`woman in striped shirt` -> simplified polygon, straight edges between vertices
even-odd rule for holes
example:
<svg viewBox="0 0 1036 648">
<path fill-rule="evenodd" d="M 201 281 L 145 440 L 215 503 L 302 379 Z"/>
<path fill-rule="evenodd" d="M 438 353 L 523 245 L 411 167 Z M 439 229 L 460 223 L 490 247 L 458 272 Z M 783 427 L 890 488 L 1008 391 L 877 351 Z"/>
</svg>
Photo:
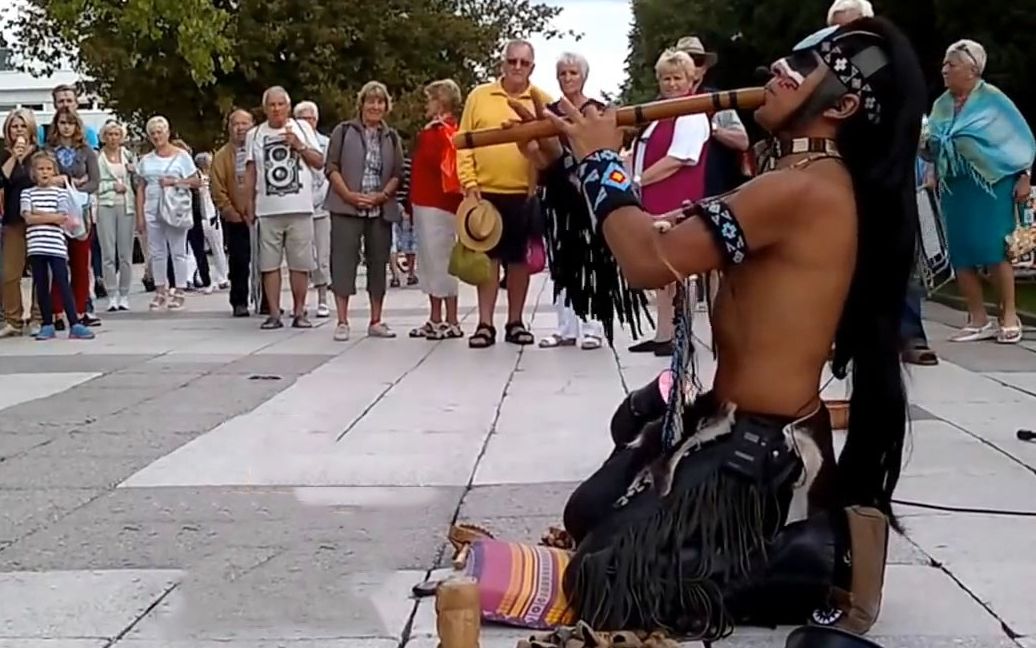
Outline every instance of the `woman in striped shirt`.
<svg viewBox="0 0 1036 648">
<path fill-rule="evenodd" d="M 27 257 L 31 268 L 42 320 L 41 330 L 35 336 L 37 340 L 49 340 L 56 336 L 51 292 L 53 279 L 54 288 L 60 294 L 69 325 L 69 338 L 74 339 L 91 339 L 95 336 L 78 318 L 68 274 L 68 248 L 64 226 L 68 224 L 71 198 L 62 180 L 58 180 L 58 161 L 51 151 L 39 151 L 31 157 L 31 170 L 36 186 L 25 190 L 21 193 L 20 210 L 27 225 L 26 235 Z"/>
</svg>

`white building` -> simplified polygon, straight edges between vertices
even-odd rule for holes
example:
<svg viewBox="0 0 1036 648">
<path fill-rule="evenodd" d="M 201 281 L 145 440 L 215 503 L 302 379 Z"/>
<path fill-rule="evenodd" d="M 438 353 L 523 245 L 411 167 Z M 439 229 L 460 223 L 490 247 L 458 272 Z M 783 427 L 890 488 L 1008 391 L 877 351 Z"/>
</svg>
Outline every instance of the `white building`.
<svg viewBox="0 0 1036 648">
<path fill-rule="evenodd" d="M 63 84 L 77 85 L 82 79 L 76 72 L 69 70 L 61 70 L 48 77 L 36 77 L 13 69 L 5 52 L 0 47 L 0 126 L 11 110 L 18 108 L 28 108 L 34 111 L 38 124 L 50 124 L 55 111 L 50 91 L 56 86 Z M 99 130 L 107 120 L 115 116 L 101 108 L 97 98 L 83 95 L 80 99 L 79 114 L 85 124 Z"/>
</svg>

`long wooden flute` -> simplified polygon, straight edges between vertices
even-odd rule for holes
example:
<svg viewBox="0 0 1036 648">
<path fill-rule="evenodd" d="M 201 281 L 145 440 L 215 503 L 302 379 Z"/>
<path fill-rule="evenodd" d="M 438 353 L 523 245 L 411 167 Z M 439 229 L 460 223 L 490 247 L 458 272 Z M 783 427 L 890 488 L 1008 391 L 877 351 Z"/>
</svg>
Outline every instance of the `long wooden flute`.
<svg viewBox="0 0 1036 648">
<path fill-rule="evenodd" d="M 754 110 L 763 104 L 765 90 L 761 88 L 745 88 L 736 90 L 703 94 L 624 107 L 617 110 L 616 117 L 619 126 L 638 126 L 662 119 L 693 114 L 716 112 L 729 109 Z M 511 143 L 560 135 L 557 126 L 547 118 L 506 127 L 486 129 L 455 133 L 452 141 L 459 150 Z"/>
</svg>

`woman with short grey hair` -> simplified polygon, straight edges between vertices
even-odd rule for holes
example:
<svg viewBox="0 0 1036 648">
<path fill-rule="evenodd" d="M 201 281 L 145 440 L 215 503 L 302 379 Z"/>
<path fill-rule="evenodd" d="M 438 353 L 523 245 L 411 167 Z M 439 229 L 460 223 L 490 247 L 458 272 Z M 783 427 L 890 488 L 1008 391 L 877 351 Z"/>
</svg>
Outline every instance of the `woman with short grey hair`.
<svg viewBox="0 0 1036 648">
<path fill-rule="evenodd" d="M 364 85 L 357 97 L 357 118 L 338 124 L 330 138 L 325 170 L 331 186 L 325 204 L 331 218 L 331 286 L 336 298 L 338 322 L 334 335 L 335 340 L 344 341 L 350 338 L 348 311 L 350 297 L 356 294 L 356 278 L 362 248 L 366 256 L 367 284 L 371 313 L 367 331 L 369 337 L 392 338 L 397 336 L 382 319 L 383 305 L 387 286 L 386 277 L 392 242 L 392 225 L 403 217 L 395 194 L 402 177 L 403 153 L 399 134 L 384 122 L 393 102 L 386 87 L 379 82 L 371 81 Z"/>
<path fill-rule="evenodd" d="M 964 325 L 950 340 L 957 342 L 970 342 L 993 339 L 1002 344 L 1015 344 L 1022 340 L 1023 332 L 1016 308 L 1014 273 L 1010 251 L 1005 241 L 1015 232 L 1021 207 L 1031 197 L 1030 172 L 1036 152 L 1036 140 L 1025 119 L 1012 101 L 1001 90 L 981 79 L 987 64 L 986 50 L 972 40 L 961 40 L 947 48 L 942 71 L 947 91 L 934 103 L 923 144 L 926 155 L 934 160 L 950 259 L 956 273 L 958 286 L 967 303 L 968 316 Z M 987 270 L 999 293 L 1000 314 L 999 323 L 988 318 L 979 271 L 983 268 Z"/>
<path fill-rule="evenodd" d="M 136 156 L 123 146 L 126 129 L 117 121 L 109 121 L 100 129 L 100 138 L 103 144 L 99 157 L 100 182 L 97 196 L 98 210 L 97 235 L 99 239 L 104 282 L 110 291 L 108 312 L 129 310 L 129 294 L 132 275 L 132 262 L 135 225 L 135 199 L 134 180 Z"/>
</svg>

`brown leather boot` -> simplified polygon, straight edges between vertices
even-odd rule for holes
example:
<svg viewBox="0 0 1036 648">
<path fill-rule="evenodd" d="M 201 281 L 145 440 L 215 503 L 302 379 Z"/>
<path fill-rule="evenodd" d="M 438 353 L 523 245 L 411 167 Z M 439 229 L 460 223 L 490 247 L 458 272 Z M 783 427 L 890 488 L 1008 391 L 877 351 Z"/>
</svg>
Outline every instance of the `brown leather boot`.
<svg viewBox="0 0 1036 648">
<path fill-rule="evenodd" d="M 828 611 L 815 613 L 813 621 L 817 624 L 831 626 L 860 635 L 865 634 L 876 622 L 880 612 L 886 563 L 889 532 L 888 520 L 884 514 L 874 508 L 855 506 L 846 509 L 846 519 L 849 532 L 851 562 L 849 591 L 836 587 L 832 588 L 831 599 L 832 608 Z"/>
<path fill-rule="evenodd" d="M 438 588 L 436 594 L 437 632 L 439 639 L 439 648 L 479 648 L 481 612 L 478 585 L 473 578 L 445 580 Z"/>
</svg>

